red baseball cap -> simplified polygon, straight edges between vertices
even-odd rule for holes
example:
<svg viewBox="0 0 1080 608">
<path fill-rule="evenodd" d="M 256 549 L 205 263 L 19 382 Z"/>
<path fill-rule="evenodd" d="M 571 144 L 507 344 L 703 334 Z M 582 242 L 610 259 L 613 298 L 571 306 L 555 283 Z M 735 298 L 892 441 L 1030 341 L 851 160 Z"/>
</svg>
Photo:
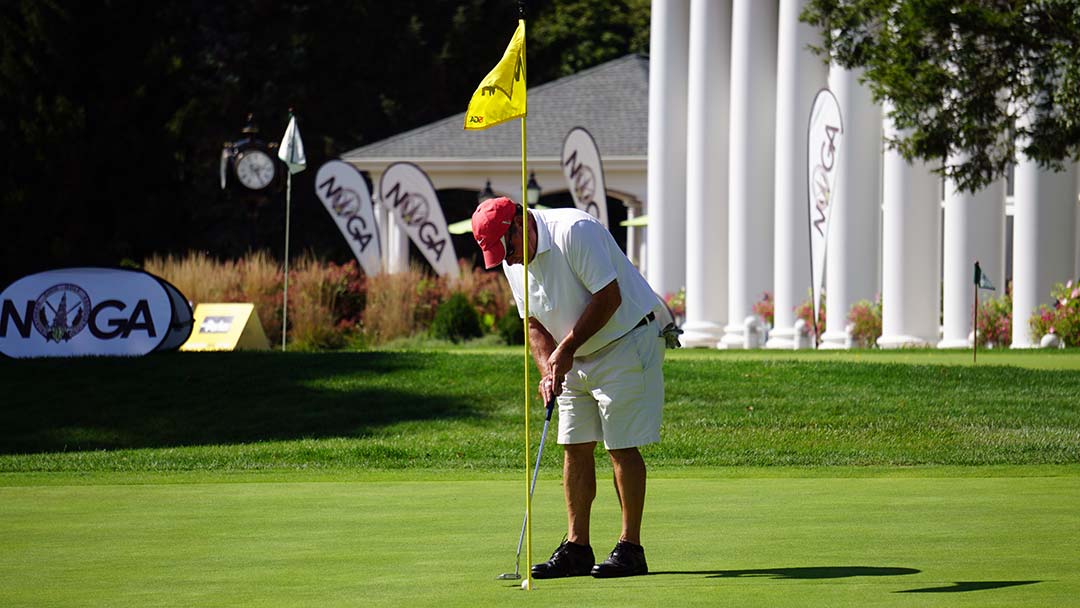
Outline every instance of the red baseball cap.
<svg viewBox="0 0 1080 608">
<path fill-rule="evenodd" d="M 507 232 L 517 211 L 515 203 L 507 197 L 500 197 L 487 200 L 479 204 L 472 216 L 472 224 L 473 236 L 483 251 L 485 267 L 490 269 L 498 265 L 505 259 L 506 251 L 501 239 Z"/>
</svg>

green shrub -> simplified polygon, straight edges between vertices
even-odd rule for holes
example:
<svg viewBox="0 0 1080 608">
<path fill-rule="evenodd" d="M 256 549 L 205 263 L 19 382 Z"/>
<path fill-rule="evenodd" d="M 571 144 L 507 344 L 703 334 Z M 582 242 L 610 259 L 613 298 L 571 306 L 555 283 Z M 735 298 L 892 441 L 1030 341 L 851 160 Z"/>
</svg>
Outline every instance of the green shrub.
<svg viewBox="0 0 1080 608">
<path fill-rule="evenodd" d="M 517 309 L 513 309 L 497 321 L 497 329 L 500 336 L 505 343 L 509 345 L 524 345 L 524 331 L 523 320 L 515 313 Z"/>
<path fill-rule="evenodd" d="M 431 335 L 436 338 L 455 342 L 482 337 L 483 333 L 479 316 L 467 296 L 459 292 L 452 295 L 444 302 L 438 306 L 431 327 Z"/>
</svg>

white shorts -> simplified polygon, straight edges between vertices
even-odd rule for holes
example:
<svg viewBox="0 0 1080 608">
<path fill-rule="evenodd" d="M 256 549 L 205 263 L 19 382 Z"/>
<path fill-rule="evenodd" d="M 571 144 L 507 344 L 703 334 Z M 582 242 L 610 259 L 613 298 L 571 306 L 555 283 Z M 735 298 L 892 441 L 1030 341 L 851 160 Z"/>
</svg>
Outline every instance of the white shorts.
<svg viewBox="0 0 1080 608">
<path fill-rule="evenodd" d="M 609 450 L 643 446 L 658 441 L 664 401 L 663 365 L 664 343 L 656 321 L 639 327 L 590 355 L 575 358 L 573 367 L 567 375 L 558 401 L 559 421 L 558 444 L 573 444 L 603 441 L 605 448 Z"/>
</svg>

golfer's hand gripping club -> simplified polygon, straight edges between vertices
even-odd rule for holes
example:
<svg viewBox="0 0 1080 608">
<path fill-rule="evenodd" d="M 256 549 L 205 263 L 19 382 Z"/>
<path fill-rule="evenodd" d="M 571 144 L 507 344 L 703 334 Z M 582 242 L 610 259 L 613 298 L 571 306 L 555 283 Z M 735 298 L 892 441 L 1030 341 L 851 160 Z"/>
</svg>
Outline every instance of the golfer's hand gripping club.
<svg viewBox="0 0 1080 608">
<path fill-rule="evenodd" d="M 562 381 L 551 374 L 543 376 L 538 388 L 540 396 L 544 403 L 548 404 L 548 418 L 550 418 L 550 411 L 551 405 L 555 399 L 562 391 Z"/>
</svg>

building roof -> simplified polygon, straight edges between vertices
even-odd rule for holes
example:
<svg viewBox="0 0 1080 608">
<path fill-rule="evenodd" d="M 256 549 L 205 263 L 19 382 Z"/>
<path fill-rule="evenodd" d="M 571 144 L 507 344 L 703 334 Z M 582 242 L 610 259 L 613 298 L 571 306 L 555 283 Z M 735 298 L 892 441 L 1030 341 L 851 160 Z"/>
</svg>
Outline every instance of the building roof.
<svg viewBox="0 0 1080 608">
<path fill-rule="evenodd" d="M 527 141 L 529 156 L 560 157 L 564 137 L 573 127 L 582 126 L 592 134 L 605 157 L 634 156 L 645 158 L 647 151 L 648 99 L 648 57 L 631 54 L 530 89 L 528 94 Z M 478 131 L 464 131 L 463 126 L 468 99 L 463 99 L 461 113 L 350 151 L 342 156 L 343 160 L 357 162 L 379 159 L 416 160 L 441 158 L 470 159 L 521 158 L 520 123 L 516 120 Z"/>
</svg>

